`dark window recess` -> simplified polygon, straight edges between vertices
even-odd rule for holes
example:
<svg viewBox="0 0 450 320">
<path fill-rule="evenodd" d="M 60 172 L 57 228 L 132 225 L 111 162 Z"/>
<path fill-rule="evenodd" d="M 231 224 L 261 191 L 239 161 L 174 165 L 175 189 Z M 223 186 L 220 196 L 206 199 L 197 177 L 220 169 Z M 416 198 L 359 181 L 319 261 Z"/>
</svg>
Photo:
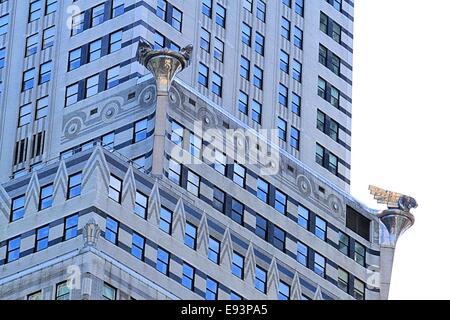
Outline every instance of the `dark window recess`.
<svg viewBox="0 0 450 320">
<path fill-rule="evenodd" d="M 367 218 L 362 215 L 352 208 L 348 206 L 347 205 L 346 216 L 346 226 L 353 231 L 368 241 L 370 241 L 370 219 Z"/>
</svg>

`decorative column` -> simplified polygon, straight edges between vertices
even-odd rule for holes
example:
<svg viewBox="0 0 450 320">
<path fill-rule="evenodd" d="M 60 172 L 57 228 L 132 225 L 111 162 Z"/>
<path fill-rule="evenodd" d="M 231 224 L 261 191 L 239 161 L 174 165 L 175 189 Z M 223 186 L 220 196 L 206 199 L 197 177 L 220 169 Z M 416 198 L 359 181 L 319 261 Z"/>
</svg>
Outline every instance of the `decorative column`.
<svg viewBox="0 0 450 320">
<path fill-rule="evenodd" d="M 175 76 L 189 65 L 193 48 L 192 45 L 185 47 L 179 52 L 167 49 L 157 50 L 153 50 L 148 43 L 140 41 L 138 49 L 138 58 L 140 63 L 153 73 L 156 81 L 157 89 L 157 101 L 155 121 L 155 127 L 153 153 L 152 174 L 157 177 L 162 177 L 164 165 L 165 142 L 165 138 L 167 123 L 167 113 L 169 102 L 168 94 L 173 80 Z"/>
<path fill-rule="evenodd" d="M 401 235 L 414 224 L 415 218 L 410 212 L 411 209 L 417 208 L 418 204 L 414 198 L 376 187 L 370 185 L 369 190 L 379 204 L 387 204 L 388 209 L 381 211 L 377 214 L 380 222 L 380 243 L 381 247 L 380 256 L 380 294 L 382 300 L 387 300 L 389 295 L 389 291 L 395 252 L 396 244 Z"/>
</svg>

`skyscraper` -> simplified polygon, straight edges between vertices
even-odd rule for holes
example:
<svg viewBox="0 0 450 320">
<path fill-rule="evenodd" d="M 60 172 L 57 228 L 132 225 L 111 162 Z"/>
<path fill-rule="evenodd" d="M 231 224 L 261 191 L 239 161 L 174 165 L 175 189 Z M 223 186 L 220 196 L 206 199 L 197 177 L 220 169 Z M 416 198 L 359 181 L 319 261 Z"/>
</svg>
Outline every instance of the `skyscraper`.
<svg viewBox="0 0 450 320">
<path fill-rule="evenodd" d="M 2 106 L 0 117 L 0 298 L 59 299 L 374 299 L 387 298 L 396 239 L 414 221 L 402 196 L 383 215 L 366 207 L 349 195 L 350 175 L 353 2 L 336 0 L 188 0 L 0 1 L 0 73 Z"/>
</svg>

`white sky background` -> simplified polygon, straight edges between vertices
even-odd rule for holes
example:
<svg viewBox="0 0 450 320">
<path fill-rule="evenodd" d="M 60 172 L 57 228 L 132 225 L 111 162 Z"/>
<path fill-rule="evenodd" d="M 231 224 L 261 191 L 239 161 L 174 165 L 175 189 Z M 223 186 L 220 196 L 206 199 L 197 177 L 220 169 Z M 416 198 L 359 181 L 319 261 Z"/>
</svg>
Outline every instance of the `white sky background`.
<svg viewBox="0 0 450 320">
<path fill-rule="evenodd" d="M 352 195 L 374 207 L 374 203 L 367 190 L 368 183 L 416 197 L 420 207 L 413 211 L 417 223 L 401 237 L 397 247 L 391 286 L 390 299 L 450 299 L 450 276 L 448 270 L 450 259 L 450 211 L 447 202 L 450 197 L 449 141 L 450 135 L 450 105 L 448 97 L 450 89 L 450 17 L 450 0 L 355 0 L 354 74 L 352 148 Z"/>
</svg>

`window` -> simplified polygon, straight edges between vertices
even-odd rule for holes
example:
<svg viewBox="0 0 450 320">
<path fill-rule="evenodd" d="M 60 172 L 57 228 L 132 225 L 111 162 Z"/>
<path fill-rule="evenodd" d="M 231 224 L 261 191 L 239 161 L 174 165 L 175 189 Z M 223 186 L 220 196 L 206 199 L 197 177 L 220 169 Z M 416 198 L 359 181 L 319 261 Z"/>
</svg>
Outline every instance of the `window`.
<svg viewBox="0 0 450 320">
<path fill-rule="evenodd" d="M 340 268 L 338 270 L 338 287 L 345 292 L 348 293 L 349 286 L 348 285 L 349 280 L 349 276 L 348 272 Z"/>
<path fill-rule="evenodd" d="M 236 252 L 234 251 L 233 250 L 232 263 L 232 274 L 236 276 L 241 279 L 245 278 L 244 277 L 244 257 Z"/>
<path fill-rule="evenodd" d="M 213 17 L 212 16 L 212 0 L 202 0 L 202 13 L 209 18 Z"/>
<path fill-rule="evenodd" d="M 224 42 L 220 40 L 220 39 L 216 37 L 215 39 L 214 46 L 214 58 L 221 62 L 223 62 L 224 56 Z"/>
<path fill-rule="evenodd" d="M 243 188 L 245 188 L 246 178 L 246 168 L 243 166 L 237 163 L 234 163 L 233 168 L 233 182 L 234 182 L 239 186 Z"/>
<path fill-rule="evenodd" d="M 145 140 L 147 137 L 147 127 L 148 123 L 147 119 L 142 119 L 144 120 L 137 121 L 134 125 L 133 143 L 136 143 Z"/>
<path fill-rule="evenodd" d="M 243 3 L 243 8 L 250 12 L 251 14 L 252 12 L 252 10 L 253 0 L 244 0 Z"/>
<path fill-rule="evenodd" d="M 211 36 L 210 32 L 209 32 L 203 28 L 201 28 L 200 39 L 200 48 L 204 50 L 209 53 L 210 51 L 210 42 Z"/>
<path fill-rule="evenodd" d="M 283 17 L 281 19 L 281 36 L 289 41 L 290 39 L 290 21 Z"/>
<path fill-rule="evenodd" d="M 261 119 L 262 105 L 258 101 L 254 100 L 252 102 L 252 120 L 257 123 L 260 124 L 261 124 Z"/>
<path fill-rule="evenodd" d="M 84 31 L 84 18 L 85 14 L 84 12 L 80 12 L 82 13 L 73 16 L 72 19 L 72 36 L 73 36 L 80 33 Z"/>
<path fill-rule="evenodd" d="M 219 264 L 220 254 L 220 249 L 221 245 L 220 242 L 212 237 L 209 237 L 208 250 L 208 259 L 213 262 L 217 264 Z"/>
<path fill-rule="evenodd" d="M 300 137 L 300 133 L 299 130 L 293 127 L 291 127 L 290 141 L 290 145 L 297 150 L 299 150 Z"/>
<path fill-rule="evenodd" d="M 20 236 L 9 240 L 7 243 L 7 257 L 6 261 L 7 263 L 12 262 L 19 259 L 20 257 L 20 248 L 21 238 Z"/>
<path fill-rule="evenodd" d="M 258 266 L 256 266 L 255 275 L 255 288 L 261 292 L 265 294 L 267 289 L 267 273 L 265 270 Z"/>
<path fill-rule="evenodd" d="M 250 74 L 250 61 L 244 57 L 242 56 L 241 55 L 240 66 L 240 74 L 244 79 L 249 80 Z"/>
<path fill-rule="evenodd" d="M 257 197 L 261 200 L 266 203 L 268 203 L 268 199 L 269 185 L 268 183 L 260 178 L 258 178 L 257 187 Z"/>
<path fill-rule="evenodd" d="M 323 166 L 324 164 L 324 159 L 325 151 L 323 147 L 317 144 L 316 147 L 316 162 L 321 165 Z"/>
<path fill-rule="evenodd" d="M 365 266 L 365 260 L 366 250 L 364 246 L 357 242 L 355 242 L 355 246 L 354 259 L 357 263 L 363 266 Z"/>
<path fill-rule="evenodd" d="M 118 85 L 119 85 L 120 81 L 119 76 L 120 78 L 120 65 L 118 65 L 107 70 L 106 82 L 106 89 L 110 89 Z"/>
<path fill-rule="evenodd" d="M 303 265 L 303 266 L 308 267 L 308 247 L 304 244 L 302 242 L 298 241 L 297 244 L 297 261 Z"/>
<path fill-rule="evenodd" d="M 184 243 L 189 247 L 194 250 L 196 250 L 197 234 L 197 228 L 193 225 L 188 222 L 186 223 L 185 232 Z"/>
<path fill-rule="evenodd" d="M 103 147 L 104 147 L 108 150 L 113 150 L 114 146 L 115 136 L 115 132 L 111 132 L 111 133 L 104 135 L 101 138 L 101 143 Z"/>
<path fill-rule="evenodd" d="M 25 195 L 23 195 L 18 197 L 17 197 L 12 200 L 12 204 L 11 221 L 12 222 L 16 221 L 22 218 L 23 218 L 25 211 L 24 207 L 25 205 Z"/>
<path fill-rule="evenodd" d="M 45 29 L 43 35 L 42 49 L 44 50 L 45 49 L 53 46 L 54 44 L 54 40 L 55 36 L 56 28 L 57 27 L 53 26 L 52 27 Z"/>
<path fill-rule="evenodd" d="M 52 206 L 53 200 L 53 184 L 51 184 L 41 188 L 40 193 L 40 197 L 39 210 L 43 210 L 48 208 Z"/>
<path fill-rule="evenodd" d="M 303 31 L 299 28 L 295 26 L 294 29 L 294 33 L 293 42 L 295 46 L 301 49 L 303 48 Z"/>
<path fill-rule="evenodd" d="M 341 64 L 340 58 L 330 51 L 325 47 L 321 44 L 319 47 L 319 62 L 325 66 L 338 76 L 340 75 L 340 62 Z"/>
<path fill-rule="evenodd" d="M 354 281 L 354 285 L 353 296 L 358 300 L 364 300 L 365 298 L 365 286 L 364 282 L 360 281 L 360 280 L 355 278 Z"/>
<path fill-rule="evenodd" d="M 278 299 L 281 300 L 289 300 L 290 298 L 290 286 L 285 283 L 282 281 L 279 282 L 279 286 Z"/>
<path fill-rule="evenodd" d="M 227 158 L 224 153 L 221 152 L 217 150 L 215 150 L 214 153 L 215 157 L 215 161 L 213 165 L 213 166 L 215 170 L 223 175 L 227 174 L 226 173 L 226 166 Z"/>
<path fill-rule="evenodd" d="M 181 164 L 172 159 L 170 159 L 169 162 L 169 166 L 168 177 L 170 180 L 178 185 L 182 184 L 181 183 Z"/>
<path fill-rule="evenodd" d="M 39 84 L 42 84 L 50 81 L 51 79 L 51 61 L 41 64 L 40 69 L 39 80 Z"/>
<path fill-rule="evenodd" d="M 87 78 L 86 82 L 85 97 L 88 98 L 97 94 L 98 92 L 99 94 L 99 75 L 97 74 Z"/>
<path fill-rule="evenodd" d="M 287 137 L 287 132 L 286 134 L 287 128 L 287 122 L 283 119 L 279 117 L 278 120 L 278 136 L 280 140 L 286 141 Z"/>
<path fill-rule="evenodd" d="M 282 0 L 282 3 L 289 8 L 291 8 L 292 3 L 290 2 L 293 0 Z"/>
<path fill-rule="evenodd" d="M 147 213 L 148 201 L 148 197 L 142 193 L 138 191 L 136 191 L 136 195 L 134 209 L 134 213 L 141 217 L 141 218 L 146 219 Z"/>
<path fill-rule="evenodd" d="M 284 193 L 277 189 L 275 191 L 275 204 L 274 206 L 277 211 L 283 214 L 286 214 L 287 201 L 287 197 Z"/>
<path fill-rule="evenodd" d="M 183 13 L 179 10 L 176 8 L 172 6 L 172 19 L 171 24 L 174 28 L 180 32 L 182 31 L 182 27 Z"/>
<path fill-rule="evenodd" d="M 35 250 L 37 252 L 46 249 L 48 246 L 49 231 L 49 227 L 48 225 L 37 229 L 36 231 Z"/>
<path fill-rule="evenodd" d="M 255 233 L 260 237 L 265 240 L 267 240 L 268 236 L 268 223 L 267 219 L 264 218 L 259 215 L 256 215 L 256 226 Z"/>
<path fill-rule="evenodd" d="M 67 87 L 66 88 L 66 97 L 65 106 L 67 107 L 74 104 L 79 101 L 78 100 L 79 84 L 80 83 L 76 83 Z"/>
<path fill-rule="evenodd" d="M 187 191 L 191 192 L 193 194 L 198 197 L 199 193 L 200 183 L 200 177 L 196 174 L 193 172 L 189 170 L 188 172 L 187 183 Z"/>
<path fill-rule="evenodd" d="M 231 211 L 231 219 L 239 224 L 243 225 L 244 221 L 244 205 L 240 202 L 234 199 L 232 199 L 231 206 L 232 210 Z"/>
<path fill-rule="evenodd" d="M 326 99 L 326 81 L 319 77 L 318 80 L 318 95 L 324 99 Z"/>
<path fill-rule="evenodd" d="M 285 231 L 284 231 L 276 226 L 274 226 L 273 243 L 274 246 L 280 250 L 284 252 L 285 248 L 286 235 Z"/>
<path fill-rule="evenodd" d="M 103 286 L 102 292 L 102 296 L 104 300 L 116 300 L 117 290 L 113 287 L 108 284 L 104 283 Z"/>
<path fill-rule="evenodd" d="M 288 88 L 280 83 L 279 85 L 278 96 L 278 100 L 279 104 L 287 108 L 288 104 Z"/>
<path fill-rule="evenodd" d="M 209 68 L 203 64 L 201 63 L 199 63 L 198 82 L 201 85 L 207 88 L 208 88 L 209 76 Z"/>
<path fill-rule="evenodd" d="M 46 4 L 46 8 L 45 13 L 47 15 L 51 13 L 56 12 L 57 8 L 57 0 L 47 0 Z"/>
<path fill-rule="evenodd" d="M 177 122 L 173 120 L 171 122 L 171 130 L 170 139 L 174 144 L 178 145 L 182 145 L 183 139 L 183 134 L 184 128 Z"/>
<path fill-rule="evenodd" d="M 110 175 L 109 187 L 109 191 L 108 194 L 109 198 L 119 203 L 121 203 L 122 189 L 122 180 L 119 179 L 112 175 Z"/>
<path fill-rule="evenodd" d="M 122 43 L 122 32 L 121 30 L 111 34 L 109 38 L 109 53 L 112 53 L 119 50 L 122 46 L 121 41 Z"/>
<path fill-rule="evenodd" d="M 208 300 L 217 300 L 218 292 L 218 282 L 208 277 L 206 282 L 206 286 L 205 299 Z"/>
<path fill-rule="evenodd" d="M 68 197 L 66 198 L 70 199 L 80 195 L 81 193 L 81 188 L 82 176 L 82 172 L 69 176 L 68 189 Z"/>
<path fill-rule="evenodd" d="M 28 295 L 27 298 L 27 300 L 31 301 L 36 300 L 42 300 L 42 291 L 39 291 Z"/>
<path fill-rule="evenodd" d="M 255 34 L 255 51 L 262 56 L 264 56 L 265 48 L 265 37 L 259 33 L 257 31 Z"/>
<path fill-rule="evenodd" d="M 21 127 L 27 125 L 31 122 L 32 118 L 31 116 L 32 104 L 30 103 L 20 107 L 19 112 L 19 120 L 18 127 Z"/>
<path fill-rule="evenodd" d="M 70 296 L 70 290 L 68 285 L 68 281 L 64 281 L 64 282 L 57 284 L 56 289 L 56 295 L 55 299 L 58 300 L 69 300 Z"/>
<path fill-rule="evenodd" d="M 192 290 L 194 289 L 194 285 L 195 269 L 190 265 L 186 263 L 183 263 L 183 269 L 182 282 L 181 280 L 182 285 L 190 290 Z"/>
<path fill-rule="evenodd" d="M 258 88 L 262 90 L 263 88 L 263 70 L 260 68 L 256 66 L 254 66 L 254 71 L 253 84 Z"/>
<path fill-rule="evenodd" d="M 295 12 L 300 15 L 303 16 L 304 0 L 295 0 Z"/>
<path fill-rule="evenodd" d="M 101 56 L 102 40 L 100 39 L 95 41 L 94 41 L 89 44 L 88 62 L 91 62 L 96 60 L 100 58 Z"/>
<path fill-rule="evenodd" d="M 349 237 L 345 234 L 343 232 L 339 231 L 339 251 L 348 256 L 349 254 Z"/>
<path fill-rule="evenodd" d="M 172 212 L 167 209 L 163 207 L 161 207 L 160 212 L 160 219 L 159 226 L 160 230 L 161 230 L 167 233 L 167 234 L 171 234 L 172 228 Z"/>
<path fill-rule="evenodd" d="M 29 17 L 28 22 L 31 22 L 39 19 L 41 14 L 42 0 L 37 0 L 30 3 L 29 12 Z"/>
<path fill-rule="evenodd" d="M 230 300 L 243 300 L 243 297 L 236 293 L 232 291 L 230 293 Z"/>
<path fill-rule="evenodd" d="M 257 0 L 256 15 L 257 18 L 263 22 L 267 21 L 266 20 L 266 5 L 264 1 L 262 0 Z"/>
<path fill-rule="evenodd" d="M 124 13 L 125 11 L 125 7 L 124 0 L 113 0 L 112 7 L 112 18 L 114 18 Z"/>
<path fill-rule="evenodd" d="M 64 240 L 68 240 L 76 237 L 77 235 L 78 229 L 78 214 L 77 214 L 70 216 L 65 219 L 64 239 Z"/>
<path fill-rule="evenodd" d="M 216 95 L 220 97 L 222 97 L 222 84 L 223 80 L 222 76 L 218 75 L 217 73 L 213 72 L 212 81 L 212 92 Z"/>
<path fill-rule="evenodd" d="M 157 6 L 156 15 L 161 19 L 165 21 L 166 19 L 167 6 L 167 2 L 164 0 L 157 0 Z"/>
<path fill-rule="evenodd" d="M 0 35 L 6 34 L 8 30 L 9 17 L 10 16 L 6 14 L 6 15 L 0 17 Z"/>
<path fill-rule="evenodd" d="M 97 26 L 105 21 L 105 4 L 102 4 L 92 8 L 91 25 L 91 27 Z"/>
<path fill-rule="evenodd" d="M 169 273 L 170 253 L 165 250 L 161 248 L 158 248 L 157 253 L 157 258 L 156 269 L 160 272 L 166 275 L 170 274 Z"/>
<path fill-rule="evenodd" d="M 81 65 L 81 54 L 82 50 L 80 47 L 69 52 L 69 62 L 68 71 L 74 70 L 80 67 Z"/>
<path fill-rule="evenodd" d="M 27 36 L 26 44 L 26 48 L 25 57 L 27 57 L 36 54 L 38 46 L 38 33 L 35 34 L 28 37 Z"/>
<path fill-rule="evenodd" d="M 327 222 L 318 216 L 316 216 L 315 219 L 315 229 L 314 234 L 319 238 L 324 241 L 326 240 L 326 236 Z"/>
<path fill-rule="evenodd" d="M 321 276 L 321 277 L 325 277 L 325 258 L 321 255 L 316 252 L 314 252 L 314 272 Z"/>
<path fill-rule="evenodd" d="M 238 108 L 241 113 L 248 114 L 248 108 L 249 98 L 247 94 L 241 91 L 240 90 L 239 97 Z"/>
<path fill-rule="evenodd" d="M 33 68 L 28 70 L 23 73 L 22 90 L 23 91 L 25 91 L 33 88 L 34 86 L 35 69 Z"/>
<path fill-rule="evenodd" d="M 133 233 L 132 240 L 132 246 L 131 251 L 132 255 L 139 259 L 139 260 L 143 260 L 144 258 L 144 254 L 145 240 L 143 237 L 136 233 Z"/>
<path fill-rule="evenodd" d="M 214 208 L 223 213 L 224 212 L 225 200 L 225 193 L 216 187 L 214 187 L 213 192 L 213 204 L 212 204 Z"/>
<path fill-rule="evenodd" d="M 242 30 L 241 39 L 242 43 L 248 46 L 251 46 L 251 38 L 252 28 L 248 25 L 246 23 L 242 23 Z"/>
<path fill-rule="evenodd" d="M 298 82 L 301 82 L 302 80 L 302 64 L 296 60 L 294 58 L 293 63 L 293 79 Z"/>
<path fill-rule="evenodd" d="M 289 55 L 285 52 L 282 50 L 280 50 L 280 70 L 288 74 L 289 74 Z"/>
<path fill-rule="evenodd" d="M 339 108 L 340 104 L 340 91 L 333 87 L 331 87 L 330 94 L 330 103 L 335 107 Z"/>
<path fill-rule="evenodd" d="M 342 8 L 342 0 L 329 0 L 328 2 L 332 4 L 335 9 L 340 12 L 341 12 Z"/>
<path fill-rule="evenodd" d="M 115 220 L 109 217 L 108 216 L 106 220 L 105 239 L 108 241 L 116 245 L 118 244 L 118 239 L 119 223 Z"/>
<path fill-rule="evenodd" d="M 298 221 L 297 219 L 298 224 L 307 230 L 308 230 L 309 224 L 309 210 L 304 207 L 305 206 L 299 205 L 297 209 L 298 215 Z"/>
<path fill-rule="evenodd" d="M 226 20 L 226 9 L 221 5 L 217 3 L 216 6 L 216 24 L 224 28 L 225 28 Z"/>
</svg>

